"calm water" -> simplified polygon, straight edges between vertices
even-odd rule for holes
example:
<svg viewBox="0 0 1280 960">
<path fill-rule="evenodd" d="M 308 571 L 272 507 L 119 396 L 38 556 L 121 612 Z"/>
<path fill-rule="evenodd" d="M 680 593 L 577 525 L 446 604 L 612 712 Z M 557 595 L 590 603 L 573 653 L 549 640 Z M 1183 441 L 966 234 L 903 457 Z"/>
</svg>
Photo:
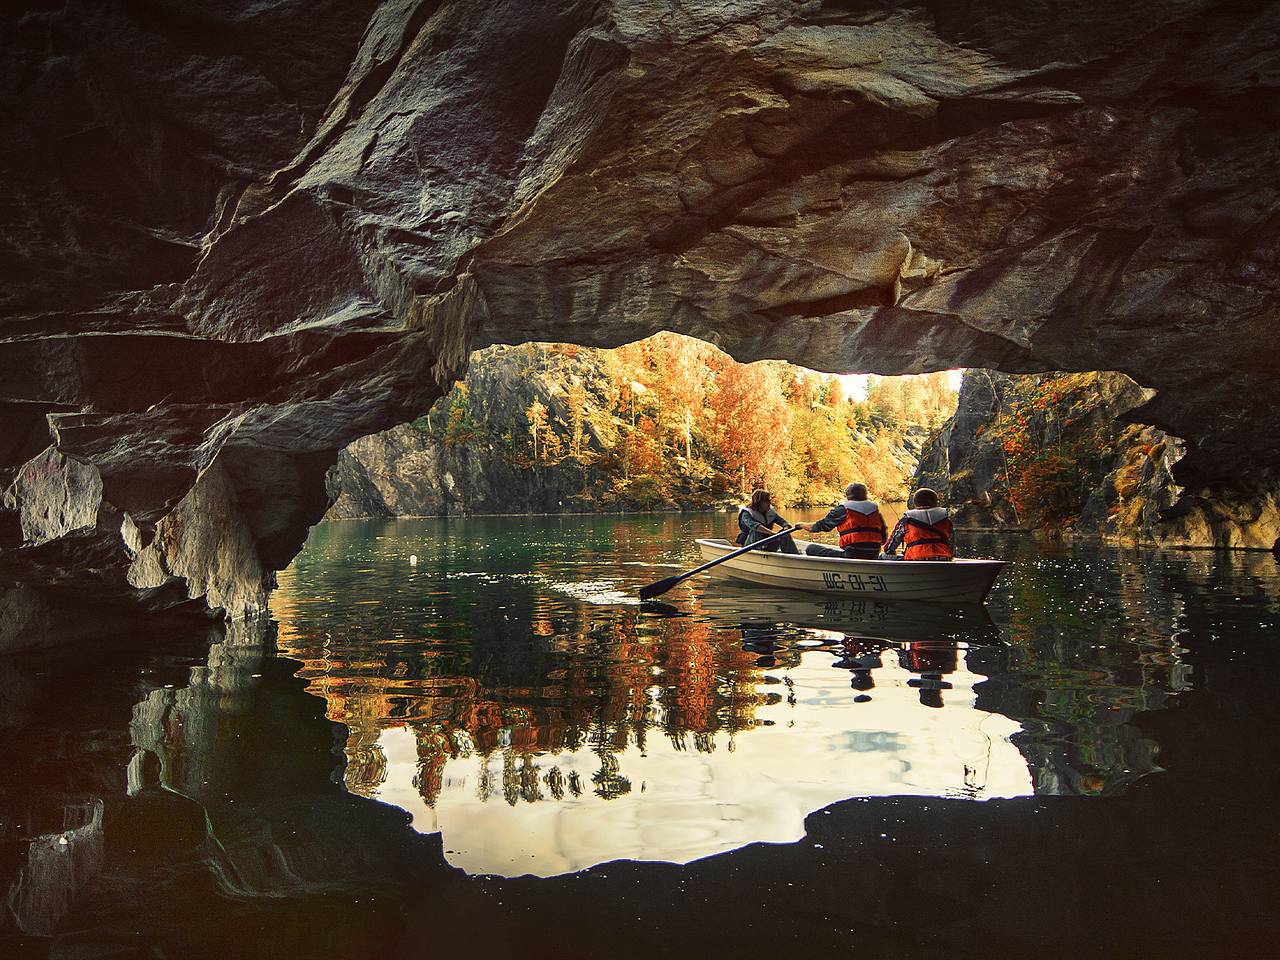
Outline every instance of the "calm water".
<svg viewBox="0 0 1280 960">
<path fill-rule="evenodd" d="M 1 724 L 14 745 L 0 799 L 19 812 L 0 822 L 0 851 L 28 857 L 0 942 L 36 956 L 438 956 L 768 956 L 798 946 L 815 956 L 1019 957 L 1266 956 L 1280 896 L 1280 846 L 1273 820 L 1280 571 L 1271 555 L 1149 552 L 970 535 L 965 552 L 1014 560 L 985 608 L 949 608 L 761 591 L 701 577 L 650 606 L 634 601 L 638 586 L 697 563 L 692 537 L 725 534 L 728 517 L 708 515 L 335 523 L 319 526 L 274 595 L 274 626 L 219 635 L 207 655 L 197 639 L 115 656 L 95 671 L 60 659 L 0 666 Z M 146 756 L 159 758 L 166 791 L 140 790 Z M 153 851 L 111 840 L 142 825 Z"/>
<path fill-rule="evenodd" d="M 689 518 L 481 518 L 458 522 L 338 523 L 317 529 L 302 557 L 283 576 L 274 603 L 282 652 L 303 662 L 309 690 L 325 699 L 329 718 L 348 726 L 346 787 L 412 812 L 415 829 L 442 834 L 448 861 L 473 874 L 551 876 L 622 858 L 682 863 L 752 843 L 799 841 L 807 814 L 846 798 L 903 795 L 985 799 L 1043 794 L 1113 794 L 1158 769 L 1157 745 L 1130 723 L 1136 713 L 1170 707 L 1191 683 L 1174 597 L 1148 596 L 1136 563 L 1111 558 L 1106 575 L 1069 555 L 1030 559 L 1004 583 L 988 611 L 767 592 L 706 578 L 667 596 L 669 608 L 644 609 L 635 599 L 639 585 L 700 562 L 691 539 L 724 534 L 724 516 Z"/>
</svg>

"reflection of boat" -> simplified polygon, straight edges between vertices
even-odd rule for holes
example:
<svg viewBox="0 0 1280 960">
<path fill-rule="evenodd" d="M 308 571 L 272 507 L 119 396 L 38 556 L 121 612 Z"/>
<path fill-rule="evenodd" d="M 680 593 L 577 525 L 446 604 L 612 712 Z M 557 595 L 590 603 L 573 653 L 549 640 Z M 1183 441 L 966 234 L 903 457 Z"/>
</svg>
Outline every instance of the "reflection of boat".
<svg viewBox="0 0 1280 960">
<path fill-rule="evenodd" d="M 959 603 L 983 602 L 1005 562 L 996 560 L 959 559 L 949 562 L 914 562 L 883 560 L 857 560 L 764 552 L 755 549 L 712 568 L 713 574 L 753 583 L 840 596 L 854 596 L 870 599 L 916 600 Z M 705 560 L 715 560 L 739 548 L 726 540 L 698 539 L 698 544 Z M 797 540 L 796 544 L 803 552 L 807 542 Z"/>
<path fill-rule="evenodd" d="M 726 583 L 701 596 L 701 609 L 714 617 L 748 625 L 786 623 L 851 635 L 901 641 L 953 639 L 975 644 L 999 642 L 999 634 L 985 607 L 979 604 L 944 604 L 834 597 L 818 598 L 803 594 L 763 589 L 749 589 Z"/>
</svg>

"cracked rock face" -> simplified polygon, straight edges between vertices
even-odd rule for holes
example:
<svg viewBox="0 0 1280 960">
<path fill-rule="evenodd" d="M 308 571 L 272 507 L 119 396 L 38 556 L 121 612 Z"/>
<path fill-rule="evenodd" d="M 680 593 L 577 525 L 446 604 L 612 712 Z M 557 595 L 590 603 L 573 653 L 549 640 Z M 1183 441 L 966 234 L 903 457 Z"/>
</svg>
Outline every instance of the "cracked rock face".
<svg viewBox="0 0 1280 960">
<path fill-rule="evenodd" d="M 482 4 L 428 0 L 134 4 L 72 0 L 5 12 L 0 261 L 0 586 L 97 604 L 251 612 L 328 505 L 322 476 L 346 442 L 421 414 L 461 372 L 472 348 L 535 339 L 609 347 L 665 328 L 708 339 L 742 359 L 779 357 L 823 370 L 901 373 L 965 365 L 1013 371 L 1119 369 L 1156 394 L 1134 415 L 1188 441 L 1175 479 L 1198 500 L 1246 502 L 1272 489 L 1280 459 L 1280 420 L 1261 399 L 1275 381 L 1280 137 L 1280 10 L 1273 4 L 1172 0 L 1135 4 L 793 2 L 789 0 L 503 0 Z"/>
</svg>

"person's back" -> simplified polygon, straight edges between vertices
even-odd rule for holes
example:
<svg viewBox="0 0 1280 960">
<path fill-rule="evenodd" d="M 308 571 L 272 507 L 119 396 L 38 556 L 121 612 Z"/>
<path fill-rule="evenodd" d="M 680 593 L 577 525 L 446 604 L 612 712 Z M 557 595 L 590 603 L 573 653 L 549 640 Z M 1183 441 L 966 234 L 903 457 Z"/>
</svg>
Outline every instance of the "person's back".
<svg viewBox="0 0 1280 960">
<path fill-rule="evenodd" d="M 842 502 L 845 516 L 836 528 L 840 535 L 839 546 L 846 556 L 852 558 L 877 559 L 886 540 L 887 528 L 877 503 L 868 499 L 865 487 L 859 484 L 849 491 L 855 496 Z"/>
<path fill-rule="evenodd" d="M 907 560 L 948 561 L 954 558 L 953 530 L 948 511 L 939 506 L 936 492 L 928 488 L 919 488 L 913 498 L 914 507 L 903 514 L 885 548 L 887 553 L 893 553 L 899 544 L 904 545 L 903 558 Z"/>
<path fill-rule="evenodd" d="M 797 528 L 815 532 L 838 531 L 840 536 L 840 550 L 820 544 L 810 544 L 805 551 L 812 556 L 842 557 L 852 559 L 878 559 L 888 529 L 877 504 L 869 499 L 866 485 L 852 482 L 845 490 L 846 499 L 833 507 L 823 519 L 812 523 L 799 524 Z"/>
</svg>

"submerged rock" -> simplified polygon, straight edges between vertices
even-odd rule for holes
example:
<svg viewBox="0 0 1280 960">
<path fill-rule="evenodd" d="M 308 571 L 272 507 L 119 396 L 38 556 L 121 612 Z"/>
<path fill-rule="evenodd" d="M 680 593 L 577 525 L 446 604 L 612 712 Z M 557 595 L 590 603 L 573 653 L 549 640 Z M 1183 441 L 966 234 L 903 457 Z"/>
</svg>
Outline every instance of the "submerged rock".
<svg viewBox="0 0 1280 960">
<path fill-rule="evenodd" d="M 237 616 L 262 608 L 269 584 L 328 506 L 323 477 L 347 442 L 421 416 L 461 373 L 472 348 L 533 340 L 612 346 L 666 328 L 711 340 L 741 359 L 781 357 L 818 369 L 901 373 L 960 366 L 1017 371 L 1121 369 L 1154 394 L 1129 416 L 1185 439 L 1171 536 L 1207 543 L 1262 503 L 1255 526 L 1274 519 L 1280 419 L 1261 404 L 1277 376 L 1275 267 L 1279 256 L 1277 9 L 1223 2 L 1057 7 L 869 2 L 418 2 L 214 3 L 171 11 L 81 1 L 7 11 L 2 67 L 9 135 L 0 192 L 7 215 L 0 296 L 0 583 L 56 592 L 77 603 L 171 608 L 193 603 Z"/>
</svg>

